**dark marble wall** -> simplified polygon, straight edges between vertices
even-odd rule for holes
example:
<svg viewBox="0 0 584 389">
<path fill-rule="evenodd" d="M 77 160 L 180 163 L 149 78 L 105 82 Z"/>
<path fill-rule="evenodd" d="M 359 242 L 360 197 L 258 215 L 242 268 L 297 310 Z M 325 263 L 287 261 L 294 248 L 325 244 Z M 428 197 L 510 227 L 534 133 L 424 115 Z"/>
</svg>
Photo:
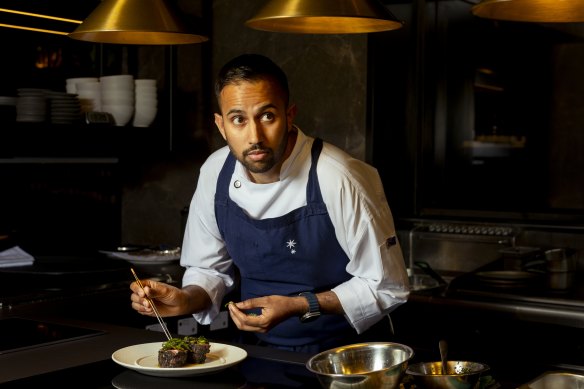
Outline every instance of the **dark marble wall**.
<svg viewBox="0 0 584 389">
<path fill-rule="evenodd" d="M 282 66 L 289 76 L 292 99 L 298 106 L 297 124 L 308 134 L 320 137 L 346 150 L 357 158 L 365 159 L 366 122 L 367 35 L 302 35 L 275 33 L 252 30 L 243 24 L 263 6 L 264 1 L 215 0 L 210 9 L 204 9 L 202 3 L 197 1 L 178 2 L 186 13 L 212 17 L 209 41 L 200 45 L 190 45 L 176 48 L 177 76 L 175 111 L 175 137 L 183 137 L 187 143 L 177 144 L 173 153 L 124 162 L 124 185 L 122 197 L 122 241 L 126 243 L 155 244 L 182 244 L 182 211 L 189 203 L 195 189 L 199 166 L 211 151 L 225 144 L 214 127 L 212 114 L 216 104 L 210 88 L 216 72 L 223 63 L 239 54 L 252 52 L 266 55 Z M 143 77 L 160 77 L 160 64 L 168 53 L 158 48 L 142 48 L 140 56 L 140 72 Z"/>
</svg>

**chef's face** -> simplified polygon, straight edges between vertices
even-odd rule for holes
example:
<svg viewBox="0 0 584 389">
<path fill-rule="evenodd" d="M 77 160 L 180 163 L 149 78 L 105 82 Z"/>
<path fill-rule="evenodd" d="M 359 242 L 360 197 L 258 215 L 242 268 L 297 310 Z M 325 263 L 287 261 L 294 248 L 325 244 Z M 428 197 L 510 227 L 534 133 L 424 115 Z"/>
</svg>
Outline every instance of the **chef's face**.
<svg viewBox="0 0 584 389">
<path fill-rule="evenodd" d="M 294 105 L 288 107 L 286 97 L 277 84 L 267 79 L 261 79 L 253 82 L 243 81 L 225 86 L 221 92 L 219 102 L 221 113 L 215 115 L 215 123 L 235 156 L 248 170 L 252 179 L 256 182 L 261 183 L 274 182 L 278 180 L 281 166 L 290 153 L 294 142 L 288 142 L 296 109 Z"/>
</svg>

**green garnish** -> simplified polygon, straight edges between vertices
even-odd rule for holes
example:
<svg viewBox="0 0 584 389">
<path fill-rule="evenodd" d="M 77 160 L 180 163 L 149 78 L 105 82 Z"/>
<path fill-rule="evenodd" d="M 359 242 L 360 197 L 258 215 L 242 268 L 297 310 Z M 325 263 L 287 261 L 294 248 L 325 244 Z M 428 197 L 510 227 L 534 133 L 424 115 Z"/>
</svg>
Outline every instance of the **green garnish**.
<svg viewBox="0 0 584 389">
<path fill-rule="evenodd" d="M 172 338 L 162 344 L 162 350 L 176 350 L 187 351 L 187 352 L 192 350 L 191 346 L 189 342 L 182 338 Z"/>
<path fill-rule="evenodd" d="M 186 336 L 182 338 L 173 338 L 162 344 L 162 350 L 173 350 L 173 349 L 177 350 L 188 351 L 188 352 L 192 351 L 192 344 L 207 344 L 210 342 L 203 336 L 198 337 L 190 336 Z"/>
<path fill-rule="evenodd" d="M 209 342 L 206 337 L 202 336 L 197 337 L 191 336 L 187 336 L 183 339 L 187 342 L 191 344 L 208 344 Z"/>
</svg>

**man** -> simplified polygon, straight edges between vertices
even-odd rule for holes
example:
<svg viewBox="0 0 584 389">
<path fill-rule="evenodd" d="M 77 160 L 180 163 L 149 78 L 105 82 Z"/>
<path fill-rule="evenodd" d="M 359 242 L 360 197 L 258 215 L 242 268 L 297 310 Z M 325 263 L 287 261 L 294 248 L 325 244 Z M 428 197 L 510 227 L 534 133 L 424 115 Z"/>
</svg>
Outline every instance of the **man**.
<svg viewBox="0 0 584 389">
<path fill-rule="evenodd" d="M 390 211 L 377 170 L 328 143 L 309 137 L 293 124 L 297 106 L 289 102 L 288 80 L 282 70 L 268 58 L 258 55 L 242 55 L 228 62 L 219 73 L 215 89 L 220 111 L 215 114 L 215 122 L 227 145 L 213 153 L 202 166 L 196 190 L 191 203 L 180 263 L 185 269 L 182 289 L 149 280 L 144 281 L 146 293 L 152 298 L 163 316 L 192 314 L 200 324 L 210 324 L 219 312 L 227 295 L 237 287 L 242 300 L 227 304 L 231 318 L 239 330 L 255 333 L 261 344 L 292 350 L 314 352 L 350 343 L 406 300 L 409 293 L 408 277 Z M 132 307 L 141 314 L 154 315 L 139 286 L 132 283 Z"/>
</svg>

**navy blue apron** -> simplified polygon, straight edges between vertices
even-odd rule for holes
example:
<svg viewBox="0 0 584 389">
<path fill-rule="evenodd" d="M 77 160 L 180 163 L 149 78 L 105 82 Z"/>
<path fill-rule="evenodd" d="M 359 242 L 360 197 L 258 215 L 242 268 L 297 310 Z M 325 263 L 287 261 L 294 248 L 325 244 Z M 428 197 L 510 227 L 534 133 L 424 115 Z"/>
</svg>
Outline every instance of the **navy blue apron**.
<svg viewBox="0 0 584 389">
<path fill-rule="evenodd" d="M 307 205 L 280 217 L 257 220 L 251 218 L 229 198 L 229 191 L 236 160 L 230 152 L 218 177 L 215 201 L 215 209 L 217 222 L 228 251 L 240 273 L 241 279 L 241 300 L 270 295 L 295 296 L 304 291 L 318 292 L 328 290 L 352 277 L 344 270 L 349 260 L 337 241 L 334 229 L 323 201 L 316 171 L 317 162 L 322 148 L 322 139 L 316 139 L 311 150 L 312 160 L 306 193 Z M 277 325 L 265 334 L 255 334 L 262 341 L 279 346 L 298 346 L 339 341 L 355 333 L 343 315 L 325 315 L 312 322 L 302 324 L 297 317 L 292 317 Z"/>
</svg>

